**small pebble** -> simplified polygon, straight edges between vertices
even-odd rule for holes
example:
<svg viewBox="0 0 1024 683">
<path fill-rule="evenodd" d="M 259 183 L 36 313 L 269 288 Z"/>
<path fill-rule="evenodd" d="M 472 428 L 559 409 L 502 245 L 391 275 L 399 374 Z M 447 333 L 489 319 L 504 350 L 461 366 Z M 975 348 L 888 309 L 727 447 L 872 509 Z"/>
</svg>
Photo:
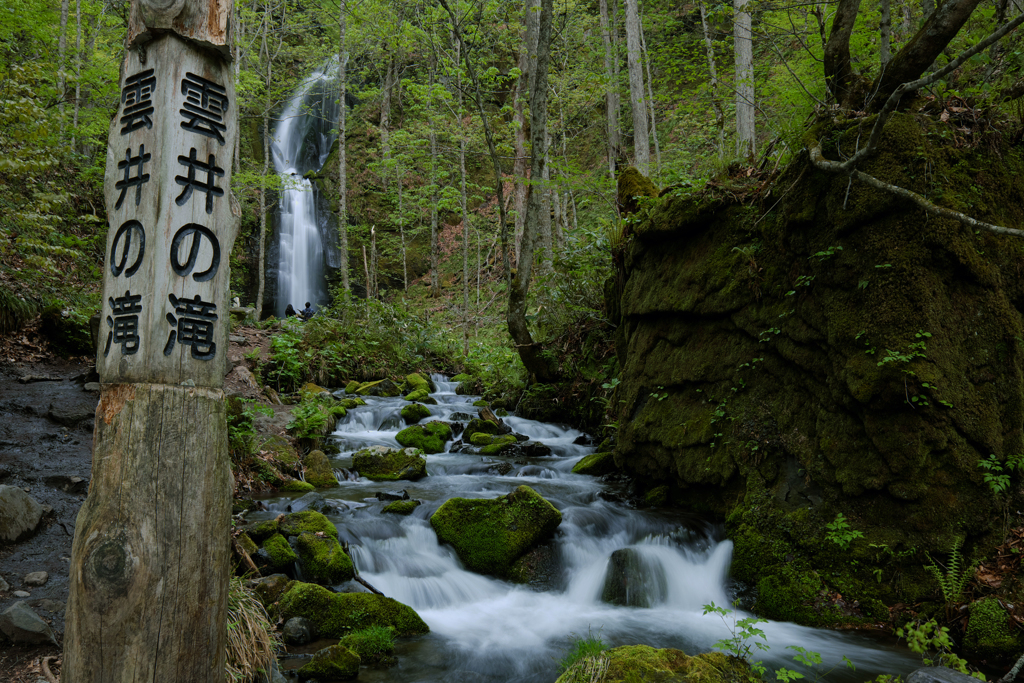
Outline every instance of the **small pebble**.
<svg viewBox="0 0 1024 683">
<path fill-rule="evenodd" d="M 19 591 L 13 591 L 13 595 L 18 598 L 25 598 L 30 597 L 30 593 L 26 591 L 17 590 Z"/>
<path fill-rule="evenodd" d="M 44 571 L 38 571 L 36 572 L 32 572 L 26 575 L 23 581 L 26 586 L 41 586 L 45 585 L 48 579 L 48 573 Z"/>
</svg>

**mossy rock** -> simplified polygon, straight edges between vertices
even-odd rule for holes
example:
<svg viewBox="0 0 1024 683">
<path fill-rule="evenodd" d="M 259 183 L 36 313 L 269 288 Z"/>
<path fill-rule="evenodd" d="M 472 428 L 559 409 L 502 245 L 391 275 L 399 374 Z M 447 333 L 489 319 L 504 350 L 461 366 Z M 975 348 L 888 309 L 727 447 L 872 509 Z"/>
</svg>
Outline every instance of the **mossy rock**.
<svg viewBox="0 0 1024 683">
<path fill-rule="evenodd" d="M 584 457 L 571 469 L 573 473 L 584 475 L 599 476 L 611 473 L 616 470 L 613 452 L 606 452 L 602 453 L 594 453 Z"/>
<path fill-rule="evenodd" d="M 338 486 L 338 482 L 330 462 L 324 453 L 319 450 L 314 450 L 307 455 L 304 460 L 306 482 L 317 488 L 330 488 Z"/>
<path fill-rule="evenodd" d="M 367 664 L 395 662 L 394 658 L 389 656 L 394 652 L 394 641 L 395 633 L 392 627 L 372 627 L 354 632 L 340 639 L 338 645 L 346 647 L 357 653 L 363 662 Z"/>
<path fill-rule="evenodd" d="M 345 389 L 346 394 L 354 394 L 357 390 L 361 384 L 361 383 L 356 380 L 351 380 L 346 384 Z"/>
<path fill-rule="evenodd" d="M 322 637 L 341 638 L 353 631 L 374 626 L 393 627 L 399 636 L 419 635 L 429 632 L 429 628 L 413 609 L 395 600 L 369 593 L 333 593 L 321 586 L 293 581 L 279 600 L 279 611 L 281 618 L 304 617 L 312 623 L 318 635 Z"/>
<path fill-rule="evenodd" d="M 257 562 L 264 567 L 268 568 L 274 572 L 290 572 L 295 562 L 299 560 L 299 557 L 289 544 L 285 537 L 278 533 L 265 540 L 257 554 Z"/>
<path fill-rule="evenodd" d="M 280 492 L 300 493 L 305 493 L 316 489 L 316 487 L 311 483 L 295 479 L 286 481 L 278 487 L 277 487 Z M 334 485 L 337 484 L 336 479 Z"/>
<path fill-rule="evenodd" d="M 365 383 L 361 385 L 356 389 L 355 393 L 364 396 L 389 397 L 396 397 L 401 395 L 401 388 L 391 380 L 386 378 L 381 380 Z"/>
<path fill-rule="evenodd" d="M 520 486 L 510 494 L 489 500 L 481 499 L 451 498 L 432 515 L 430 520 L 440 542 L 452 545 L 463 564 L 472 571 L 503 577 L 508 576 L 515 561 L 531 549 L 554 534 L 563 516 L 553 505 L 527 486 Z"/>
<path fill-rule="evenodd" d="M 331 405 L 327 410 L 328 414 L 335 419 L 335 424 L 338 418 L 339 419 L 347 415 L 347 409 L 343 405 L 339 404 Z"/>
<path fill-rule="evenodd" d="M 405 396 L 405 400 L 412 402 L 422 401 L 429 396 L 429 392 L 425 389 L 420 388 L 414 390 Z"/>
<path fill-rule="evenodd" d="M 314 654 L 310 661 L 299 668 L 298 673 L 299 679 L 303 681 L 310 680 L 320 683 L 327 683 L 331 681 L 357 678 L 361 663 L 361 656 L 351 649 L 339 643 L 320 650 Z"/>
<path fill-rule="evenodd" d="M 405 480 L 414 481 L 426 476 L 426 462 L 418 448 L 404 448 L 400 450 L 391 449 L 381 446 L 374 446 L 361 450 L 353 455 L 353 469 L 358 471 L 360 475 L 375 481 L 390 481 Z"/>
<path fill-rule="evenodd" d="M 760 616 L 780 621 L 787 621 L 816 626 L 825 626 L 842 622 L 842 616 L 834 607 L 816 607 L 816 600 L 826 587 L 816 572 L 809 570 L 801 570 L 790 567 L 783 567 L 774 573 L 761 579 L 758 583 L 757 599 L 753 610 Z"/>
<path fill-rule="evenodd" d="M 973 603 L 969 606 L 969 619 L 963 643 L 965 652 L 969 657 L 994 661 L 1012 660 L 1020 654 L 1024 640 L 1016 626 L 1011 623 L 1009 616 L 995 597 L 988 597 Z"/>
<path fill-rule="evenodd" d="M 325 536 L 337 537 L 337 530 L 334 524 L 321 513 L 309 510 L 288 514 L 279 522 L 279 531 L 286 536 L 298 536 L 304 533 L 313 533 L 322 532 Z"/>
<path fill-rule="evenodd" d="M 292 581 L 287 575 L 281 573 L 267 576 L 256 579 L 250 582 L 250 585 L 265 608 L 269 610 L 285 591 Z"/>
<path fill-rule="evenodd" d="M 275 520 L 264 520 L 247 524 L 243 529 L 244 533 L 257 544 L 260 544 L 268 538 L 279 532 L 279 523 Z"/>
<path fill-rule="evenodd" d="M 401 500 L 392 502 L 385 506 L 382 510 L 383 513 L 391 513 L 406 516 L 412 513 L 422 502 L 418 500 Z"/>
<path fill-rule="evenodd" d="M 489 435 L 495 435 L 499 433 L 499 427 L 497 423 L 479 418 L 474 418 L 469 421 L 462 434 L 463 441 L 472 443 L 472 439 L 477 433 L 481 433 Z"/>
<path fill-rule="evenodd" d="M 666 505 L 668 501 L 669 490 L 668 486 L 663 485 L 653 488 L 644 495 L 644 500 L 647 505 L 651 507 L 662 507 Z"/>
<path fill-rule="evenodd" d="M 744 660 L 717 652 L 709 652 L 692 657 L 679 650 L 670 648 L 658 649 L 645 645 L 629 645 L 606 650 L 600 656 L 608 659 L 608 666 L 605 675 L 600 679 L 602 683 L 633 683 L 639 681 L 654 683 L 737 683 L 757 680 L 749 666 Z M 583 658 L 569 667 L 555 683 L 589 683 L 593 680 L 587 670 L 589 662 Z"/>
<path fill-rule="evenodd" d="M 287 438 L 278 435 L 275 435 L 263 438 L 262 436 L 255 447 L 255 451 L 267 451 L 271 453 L 273 458 L 283 464 L 290 466 L 297 465 L 300 461 L 300 457 L 296 449 Z"/>
<path fill-rule="evenodd" d="M 424 405 L 419 403 L 413 403 L 403 407 L 401 411 L 401 415 L 406 424 L 413 424 L 417 423 L 423 419 L 430 416 L 430 409 Z"/>
<path fill-rule="evenodd" d="M 320 535 L 309 533 L 303 533 L 298 538 L 297 544 L 298 554 L 304 577 L 313 583 L 325 585 L 336 585 L 354 578 L 354 567 L 350 557 L 343 550 L 336 536 Z"/>
<path fill-rule="evenodd" d="M 510 434 L 499 436 L 483 435 L 476 433 L 473 438 L 484 436 L 491 441 L 480 449 L 480 455 L 498 455 L 511 450 L 517 445 L 518 441 L 514 435 Z"/>
<path fill-rule="evenodd" d="M 235 539 L 239 547 L 251 556 L 253 554 L 257 551 L 259 547 L 247 534 L 243 532 Z"/>
<path fill-rule="evenodd" d="M 406 376 L 405 379 L 406 386 L 410 388 L 410 390 L 418 390 L 422 389 L 429 393 L 432 389 L 432 384 L 430 380 L 418 373 L 413 373 Z"/>
<path fill-rule="evenodd" d="M 300 392 L 304 394 L 309 394 L 318 395 L 322 393 L 329 393 L 326 389 L 312 382 L 308 382 L 302 386 Z"/>
<path fill-rule="evenodd" d="M 351 410 L 359 406 L 365 406 L 366 402 L 364 399 L 356 397 L 349 397 L 340 400 L 339 404 L 347 410 Z"/>
<path fill-rule="evenodd" d="M 398 432 L 395 438 L 402 446 L 420 449 L 427 454 L 434 454 L 444 452 L 446 442 L 452 438 L 452 431 L 450 426 L 442 422 L 435 421 L 422 425 L 412 425 Z"/>
<path fill-rule="evenodd" d="M 651 180 L 642 174 L 634 167 L 630 166 L 619 174 L 617 181 L 617 201 L 620 211 L 623 215 L 635 213 L 640 206 L 639 198 L 650 197 L 655 199 L 658 195 L 658 190 Z"/>
<path fill-rule="evenodd" d="M 454 376 L 449 380 L 452 382 L 457 382 L 461 383 L 472 382 L 476 379 L 471 375 L 465 373 L 461 373 Z"/>
<path fill-rule="evenodd" d="M 475 407 L 486 407 L 490 406 L 488 401 L 484 399 L 480 399 L 480 400 L 475 401 L 471 404 Z"/>
</svg>

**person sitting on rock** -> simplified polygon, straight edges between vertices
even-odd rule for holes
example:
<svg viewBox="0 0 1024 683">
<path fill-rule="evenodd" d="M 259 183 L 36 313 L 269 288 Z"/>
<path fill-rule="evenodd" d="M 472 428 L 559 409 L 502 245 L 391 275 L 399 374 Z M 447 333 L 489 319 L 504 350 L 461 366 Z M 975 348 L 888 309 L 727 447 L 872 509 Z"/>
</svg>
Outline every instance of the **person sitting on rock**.
<svg viewBox="0 0 1024 683">
<path fill-rule="evenodd" d="M 290 303 L 286 307 L 285 313 L 286 317 L 293 317 L 297 315 L 296 311 Z"/>
<path fill-rule="evenodd" d="M 312 318 L 315 312 L 311 309 L 311 305 L 308 301 L 305 303 L 305 307 L 299 314 L 304 321 Z"/>
</svg>

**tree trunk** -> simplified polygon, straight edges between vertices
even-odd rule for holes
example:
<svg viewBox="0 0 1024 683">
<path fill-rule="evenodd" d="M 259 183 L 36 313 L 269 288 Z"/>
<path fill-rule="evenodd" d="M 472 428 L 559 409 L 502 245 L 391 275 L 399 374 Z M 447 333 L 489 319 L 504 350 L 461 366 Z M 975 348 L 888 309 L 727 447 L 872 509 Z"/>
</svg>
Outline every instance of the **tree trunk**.
<svg viewBox="0 0 1024 683">
<path fill-rule="evenodd" d="M 258 288 L 255 306 L 255 316 L 257 320 L 262 320 L 263 305 L 265 294 L 266 268 L 266 242 L 267 224 L 266 217 L 267 213 L 266 192 L 270 167 L 270 112 L 272 104 L 270 90 L 273 82 L 272 71 L 272 60 L 269 53 L 268 38 L 268 30 L 271 19 L 269 2 L 265 2 L 264 7 L 264 20 L 262 33 L 260 51 L 265 61 L 264 99 L 262 116 L 263 130 L 263 163 L 259 196 L 259 222 L 260 220 L 258 275 Z"/>
<path fill-rule="evenodd" d="M 638 4 L 638 0 L 626 0 L 626 25 L 627 53 L 630 95 L 633 123 L 634 152 L 635 166 L 645 176 L 650 175 L 650 145 L 643 78 Z"/>
<path fill-rule="evenodd" d="M 606 82 L 605 103 L 607 148 L 609 172 L 611 179 L 615 180 L 615 164 L 619 154 L 620 142 L 620 137 L 618 117 L 619 109 L 619 94 L 617 76 L 613 68 L 613 56 L 612 41 L 607 0 L 600 0 L 599 4 L 602 33 L 602 39 L 604 47 L 604 61 Z"/>
<path fill-rule="evenodd" d="M 58 47 L 58 61 L 57 84 L 59 100 L 58 108 L 63 116 L 64 111 L 64 104 L 66 97 L 66 63 L 67 41 L 67 27 L 69 15 L 70 0 L 62 0 L 61 7 Z M 63 131 L 64 122 L 62 118 L 61 126 Z"/>
<path fill-rule="evenodd" d="M 551 271 L 553 258 L 552 239 L 552 219 L 551 215 L 552 201 L 552 185 L 550 181 L 550 149 L 551 137 L 549 133 L 545 138 L 543 172 L 538 184 L 534 187 L 534 192 L 539 193 L 541 200 L 541 205 L 539 214 L 538 241 L 540 253 L 538 269 L 540 273 L 545 274 Z"/>
<path fill-rule="evenodd" d="M 394 69 L 396 68 L 394 59 L 392 59 L 387 66 L 385 73 L 380 112 L 380 126 L 379 126 L 381 141 L 382 158 L 385 163 L 390 159 L 390 150 L 389 133 L 391 106 L 392 74 Z M 384 191 L 387 192 L 388 188 L 388 178 L 386 172 L 382 174 L 382 183 Z"/>
<path fill-rule="evenodd" d="M 883 71 L 886 69 L 891 57 L 891 11 L 890 0 L 881 0 L 881 8 L 879 32 L 880 32 L 880 64 Z"/>
<path fill-rule="evenodd" d="M 533 72 L 535 62 L 539 16 L 532 8 L 537 6 L 537 0 L 527 0 L 524 4 L 524 20 L 523 45 L 519 56 L 518 67 L 521 73 L 517 82 L 515 96 L 513 104 L 515 132 L 514 140 L 515 158 L 513 170 L 514 179 L 515 245 L 515 264 L 519 263 L 526 216 L 526 207 L 529 183 L 527 170 L 526 134 L 527 130 L 525 110 L 526 96 L 532 92 Z"/>
<path fill-rule="evenodd" d="M 916 80 L 926 71 L 948 44 L 956 35 L 978 5 L 981 0 L 949 0 L 934 11 L 921 28 L 890 61 L 889 66 L 874 83 L 872 89 L 874 93 L 870 106 L 875 110 L 880 109 L 891 94 L 903 83 Z"/>
<path fill-rule="evenodd" d="M 400 236 L 401 253 L 403 268 L 403 291 L 407 293 L 409 284 L 408 273 L 408 263 L 404 230 L 403 182 L 401 167 L 400 163 L 396 165 L 396 177 L 398 208 L 398 221 Z"/>
<path fill-rule="evenodd" d="M 346 0 L 341 0 L 339 12 L 339 119 L 338 123 L 339 167 L 339 197 L 338 229 L 342 286 L 344 292 L 350 292 L 348 235 L 347 196 L 347 109 L 346 101 L 347 85 L 347 65 L 348 55 L 346 47 Z"/>
<path fill-rule="evenodd" d="M 433 128 L 433 120 L 430 124 L 431 168 L 431 179 L 432 185 L 431 208 L 430 257 L 431 267 L 431 296 L 435 298 L 440 297 L 440 287 L 438 253 L 438 204 L 440 200 L 437 181 L 437 161 L 438 155 L 436 133 Z M 433 87 L 433 78 L 431 78 L 431 87 Z"/>
<path fill-rule="evenodd" d="M 76 136 L 79 118 L 81 95 L 82 57 L 82 25 L 81 0 L 76 0 L 76 29 L 75 52 L 75 90 L 73 114 L 73 129 L 71 143 L 72 150 L 76 145 Z"/>
<path fill-rule="evenodd" d="M 534 246 L 541 208 L 541 192 L 530 191 L 527 205 L 527 215 L 522 244 L 522 251 L 518 269 L 510 290 L 507 319 L 509 330 L 525 368 L 531 377 L 542 382 L 551 382 L 558 378 L 556 364 L 544 354 L 541 346 L 533 341 L 526 318 L 526 311 L 534 254 Z M 541 0 L 537 55 L 530 99 L 531 121 L 530 131 L 532 144 L 531 167 L 531 178 L 541 178 L 544 174 L 547 108 L 547 73 L 551 32 L 553 0 Z"/>
<path fill-rule="evenodd" d="M 720 160 L 724 158 L 725 130 L 725 115 L 719 95 L 716 65 L 713 42 L 708 27 L 705 7 L 702 1 L 699 5 L 702 27 L 709 70 L 710 80 L 711 99 L 716 119 L 718 155 Z"/>
<path fill-rule="evenodd" d="M 734 0 L 734 38 L 736 86 L 735 104 L 737 120 L 737 155 L 752 160 L 756 154 L 755 131 L 755 103 L 751 15 L 747 10 L 748 0 Z"/>
<path fill-rule="evenodd" d="M 824 72 L 827 89 L 833 101 L 845 108 L 851 107 L 852 89 L 854 78 L 849 47 L 849 42 L 856 20 L 857 14 L 861 0 L 839 0 L 828 41 L 824 53 Z"/>
<path fill-rule="evenodd" d="M 655 104 L 650 64 L 650 55 L 647 49 L 643 26 L 643 16 L 641 15 L 639 24 L 642 59 L 646 69 L 647 85 L 647 101 L 650 117 L 650 134 L 654 144 L 655 154 L 655 175 L 660 174 L 661 157 L 660 150 L 660 145 L 657 134 Z"/>
<path fill-rule="evenodd" d="M 375 226 L 371 226 L 371 245 L 368 293 L 368 298 L 376 299 L 378 295 L 378 283 L 377 272 L 378 262 L 376 244 Z"/>
</svg>

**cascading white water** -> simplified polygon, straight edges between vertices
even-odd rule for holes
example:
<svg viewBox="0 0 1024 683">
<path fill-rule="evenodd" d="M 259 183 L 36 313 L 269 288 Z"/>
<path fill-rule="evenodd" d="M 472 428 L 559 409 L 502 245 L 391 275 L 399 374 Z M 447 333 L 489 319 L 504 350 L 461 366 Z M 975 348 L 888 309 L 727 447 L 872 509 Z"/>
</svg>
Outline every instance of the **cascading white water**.
<svg viewBox="0 0 1024 683">
<path fill-rule="evenodd" d="M 307 172 L 321 169 L 337 136 L 333 129 L 336 125 L 338 108 L 336 87 L 334 81 L 337 65 L 329 61 L 325 66 L 311 75 L 288 103 L 274 127 L 270 146 L 274 169 L 282 178 L 282 188 L 279 195 L 278 220 L 279 228 L 276 315 L 283 318 L 288 303 L 300 311 L 307 301 L 319 306 L 325 299 L 325 255 L 313 184 L 304 176 Z"/>
<path fill-rule="evenodd" d="M 550 456 L 503 458 L 449 452 L 427 456 L 429 476 L 416 482 L 377 483 L 361 478 L 322 492 L 340 511 L 331 515 L 362 577 L 383 593 L 415 608 L 432 630 L 427 636 L 399 641 L 399 666 L 385 671 L 363 669 L 359 680 L 389 682 L 440 681 L 552 683 L 557 676 L 556 664 L 573 635 L 598 635 L 609 645 L 637 644 L 678 648 L 693 654 L 712 649 L 716 641 L 731 637 L 728 626 L 716 614 L 703 615 L 704 604 L 729 605 L 733 599 L 727 579 L 733 544 L 716 527 L 664 511 L 631 509 L 618 502 L 606 483 L 570 472 L 573 465 L 594 448 L 573 444 L 581 432 L 514 416 L 504 418 L 514 431 L 552 447 Z M 492 498 L 509 492 L 521 484 L 527 484 L 558 507 L 564 517 L 553 542 L 553 568 L 532 585 L 523 586 L 466 571 L 451 548 L 439 544 L 428 518 L 449 497 Z M 823 654 L 825 671 L 839 664 L 828 680 L 864 681 L 879 673 L 908 673 L 920 662 L 906 652 L 859 635 L 812 629 L 774 621 L 758 626 L 765 632 L 770 651 L 756 653 L 768 667 L 798 669 L 787 646 L 798 645 Z M 351 453 L 370 444 L 395 447 L 402 399 L 367 398 L 368 405 L 350 410 L 333 435 L 342 451 L 334 460 L 337 468 L 351 468 Z M 631 590 L 644 590 L 643 607 L 625 607 L 602 600 L 614 552 L 625 550 L 634 556 L 645 578 Z M 465 420 L 480 413 L 471 396 L 458 396 L 444 377 L 434 375 L 438 405 L 429 406 L 432 420 Z M 424 503 L 406 518 L 382 513 L 376 492 L 402 490 Z M 270 499 L 268 518 L 287 510 L 291 498 Z M 844 679 L 843 655 L 858 664 L 857 673 Z M 363 590 L 353 583 L 341 590 Z M 737 610 L 736 619 L 749 615 Z"/>
</svg>

